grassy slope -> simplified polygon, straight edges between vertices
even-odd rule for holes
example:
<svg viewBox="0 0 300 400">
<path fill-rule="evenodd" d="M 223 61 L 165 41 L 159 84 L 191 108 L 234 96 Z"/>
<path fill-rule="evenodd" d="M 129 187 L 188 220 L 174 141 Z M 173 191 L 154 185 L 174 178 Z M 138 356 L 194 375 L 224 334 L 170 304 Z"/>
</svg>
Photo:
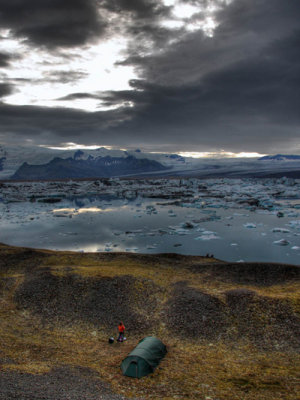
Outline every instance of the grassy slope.
<svg viewBox="0 0 300 400">
<path fill-rule="evenodd" d="M 299 268 L 262 264 L 232 265 L 201 257 L 169 255 L 135 255 L 120 253 L 83 254 L 68 252 L 39 251 L 0 245 L 0 359 L 2 370 L 28 372 L 34 374 L 48 373 L 53 367 L 66 365 L 87 367 L 99 374 L 99 378 L 110 384 L 115 393 L 147 399 L 200 399 L 294 399 L 300 396 L 299 383 L 300 360 L 298 344 L 300 305 Z M 147 335 L 156 335 L 167 345 L 168 354 L 153 374 L 138 380 L 123 377 L 120 370 L 121 360 L 133 349 L 140 339 Z M 119 318 L 123 320 L 127 328 L 128 342 L 110 345 L 106 341 L 110 335 L 114 335 Z"/>
</svg>

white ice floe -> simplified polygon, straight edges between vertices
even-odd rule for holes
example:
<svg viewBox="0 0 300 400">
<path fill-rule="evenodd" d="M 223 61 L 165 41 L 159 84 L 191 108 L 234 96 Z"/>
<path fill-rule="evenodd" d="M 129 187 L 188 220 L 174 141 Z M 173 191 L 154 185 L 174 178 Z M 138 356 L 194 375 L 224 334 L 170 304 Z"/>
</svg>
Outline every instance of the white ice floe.
<svg viewBox="0 0 300 400">
<path fill-rule="evenodd" d="M 189 230 L 181 228 L 179 228 L 174 231 L 177 235 L 187 235 L 191 233 Z"/>
<path fill-rule="evenodd" d="M 236 243 L 232 243 L 229 245 L 234 246 L 238 246 L 238 244 Z"/>
<path fill-rule="evenodd" d="M 156 249 L 157 247 L 158 246 L 154 244 L 152 245 L 147 245 L 146 248 L 149 249 Z"/>
<path fill-rule="evenodd" d="M 205 241 L 219 239 L 221 238 L 215 234 L 217 233 L 210 231 L 203 231 L 200 236 L 196 237 L 195 240 L 201 240 Z"/>
<path fill-rule="evenodd" d="M 298 246 L 294 246 L 290 249 L 293 250 L 300 250 L 300 247 Z"/>
<path fill-rule="evenodd" d="M 248 228 L 256 228 L 256 224 L 254 223 L 247 223 L 242 225 L 245 227 Z"/>
<path fill-rule="evenodd" d="M 136 252 L 140 249 L 136 247 L 132 248 L 126 248 L 125 251 L 128 252 Z"/>
<path fill-rule="evenodd" d="M 281 239 L 277 241 L 275 241 L 272 243 L 278 245 L 282 246 L 286 246 L 290 244 L 289 241 L 288 241 L 285 239 Z"/>
<path fill-rule="evenodd" d="M 272 232 L 277 232 L 286 233 L 290 233 L 290 230 L 285 228 L 276 227 L 272 229 Z"/>
<path fill-rule="evenodd" d="M 293 220 L 295 221 L 290 221 L 289 224 L 292 228 L 300 228 L 300 220 Z"/>
</svg>

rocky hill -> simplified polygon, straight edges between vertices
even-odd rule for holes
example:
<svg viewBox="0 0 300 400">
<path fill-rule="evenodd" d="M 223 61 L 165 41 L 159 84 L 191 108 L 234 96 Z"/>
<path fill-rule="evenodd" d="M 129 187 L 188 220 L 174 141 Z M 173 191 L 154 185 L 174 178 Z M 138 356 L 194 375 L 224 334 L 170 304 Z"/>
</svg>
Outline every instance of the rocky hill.
<svg viewBox="0 0 300 400">
<path fill-rule="evenodd" d="M 147 159 L 138 159 L 133 156 L 123 157 L 113 157 L 108 156 L 104 157 L 98 157 L 96 158 L 90 157 L 86 160 L 83 160 L 75 158 L 66 158 L 66 159 L 57 157 L 45 164 L 37 165 L 31 165 L 25 162 L 16 172 L 12 177 L 12 179 L 23 180 L 39 180 L 56 179 L 104 177 L 121 176 L 132 174 L 138 174 L 165 170 L 168 169 L 156 161 Z"/>
<path fill-rule="evenodd" d="M 300 393 L 297 386 L 300 343 L 300 267 L 278 264 L 226 263 L 210 258 L 169 254 L 148 255 L 121 253 L 90 253 L 58 252 L 18 248 L 0 245 L 0 356 L 1 368 L 0 373 L 1 399 L 19 399 L 18 394 L 22 392 L 22 399 L 120 399 L 124 398 L 161 399 L 183 398 L 188 399 L 296 399 Z M 167 345 L 168 354 L 154 373 L 140 380 L 134 380 L 121 375 L 120 362 L 136 345 L 146 335 L 156 335 Z M 125 322 L 128 340 L 124 343 L 108 345 L 108 337 L 115 335 L 119 320 Z"/>
</svg>

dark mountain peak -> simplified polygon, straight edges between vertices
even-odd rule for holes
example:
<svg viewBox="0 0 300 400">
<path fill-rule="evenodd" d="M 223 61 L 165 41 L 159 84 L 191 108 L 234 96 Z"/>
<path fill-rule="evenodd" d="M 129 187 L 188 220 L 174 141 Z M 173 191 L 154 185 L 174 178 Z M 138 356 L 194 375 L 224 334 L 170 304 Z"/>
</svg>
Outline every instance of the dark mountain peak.
<svg viewBox="0 0 300 400">
<path fill-rule="evenodd" d="M 76 160 L 76 159 L 80 159 L 84 154 L 85 153 L 81 150 L 77 150 L 74 154 L 73 158 Z"/>
<path fill-rule="evenodd" d="M 146 159 L 138 159 L 131 155 L 125 158 L 123 157 L 114 157 L 108 156 L 95 158 L 90 156 L 86 160 L 81 158 L 77 159 L 70 157 L 65 159 L 58 157 L 53 158 L 50 162 L 40 165 L 31 165 L 24 163 L 16 172 L 11 179 L 28 179 L 32 180 L 55 179 L 82 178 L 97 178 L 118 176 L 131 175 L 138 175 L 142 173 L 161 171 L 166 169 L 168 169 L 157 161 Z"/>
<path fill-rule="evenodd" d="M 300 155 L 291 155 L 278 154 L 274 155 L 270 155 L 259 158 L 258 160 L 275 160 L 279 161 L 290 160 L 300 160 Z"/>
</svg>

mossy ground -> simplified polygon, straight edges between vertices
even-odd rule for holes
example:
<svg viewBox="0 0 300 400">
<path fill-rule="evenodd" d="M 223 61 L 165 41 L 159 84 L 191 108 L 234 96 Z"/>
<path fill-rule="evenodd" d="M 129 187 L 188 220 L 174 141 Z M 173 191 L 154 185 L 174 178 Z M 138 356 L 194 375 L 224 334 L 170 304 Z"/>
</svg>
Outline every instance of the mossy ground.
<svg viewBox="0 0 300 400">
<path fill-rule="evenodd" d="M 174 284 L 184 281 L 186 285 L 218 298 L 221 302 L 225 302 L 225 292 L 237 289 L 247 289 L 255 292 L 260 296 L 283 300 L 299 318 L 300 299 L 299 280 L 293 279 L 267 286 L 240 284 L 222 280 L 220 276 L 207 278 L 206 268 L 199 272 L 191 266 L 196 265 L 212 265 L 216 260 L 199 257 L 156 255 L 152 256 L 120 254 L 82 254 L 67 252 L 33 251 L 0 245 L 0 359 L 2 371 L 17 371 L 43 375 L 58 366 L 79 366 L 88 368 L 98 373 L 100 379 L 110 384 L 114 392 L 130 397 L 145 399 L 222 399 L 226 400 L 279 399 L 295 400 L 300 397 L 300 357 L 296 349 L 277 347 L 266 350 L 244 337 L 232 342 L 221 340 L 192 337 L 181 337 L 179 332 L 170 329 L 163 316 L 166 305 L 172 296 Z M 161 290 L 157 291 L 156 323 L 137 334 L 132 327 L 127 333 L 128 340 L 123 343 L 108 344 L 109 335 L 115 336 L 117 323 L 110 327 L 78 319 L 72 319 L 72 323 L 57 319 L 54 324 L 16 303 L 15 294 L 28 276 L 44 269 L 50 270 L 51 274 L 62 277 L 72 274 L 85 278 L 96 279 L 105 277 L 132 276 L 136 278 L 131 296 L 133 304 L 139 304 L 138 293 L 142 295 L 145 285 L 150 281 Z M 123 376 L 120 369 L 121 360 L 133 349 L 140 339 L 147 335 L 156 335 L 167 345 L 168 353 L 154 373 L 139 380 Z M 263 309 L 259 308 L 257 318 L 263 321 L 265 317 Z M 137 311 L 143 312 L 140 304 Z M 234 324 L 230 329 L 235 330 Z"/>
</svg>

